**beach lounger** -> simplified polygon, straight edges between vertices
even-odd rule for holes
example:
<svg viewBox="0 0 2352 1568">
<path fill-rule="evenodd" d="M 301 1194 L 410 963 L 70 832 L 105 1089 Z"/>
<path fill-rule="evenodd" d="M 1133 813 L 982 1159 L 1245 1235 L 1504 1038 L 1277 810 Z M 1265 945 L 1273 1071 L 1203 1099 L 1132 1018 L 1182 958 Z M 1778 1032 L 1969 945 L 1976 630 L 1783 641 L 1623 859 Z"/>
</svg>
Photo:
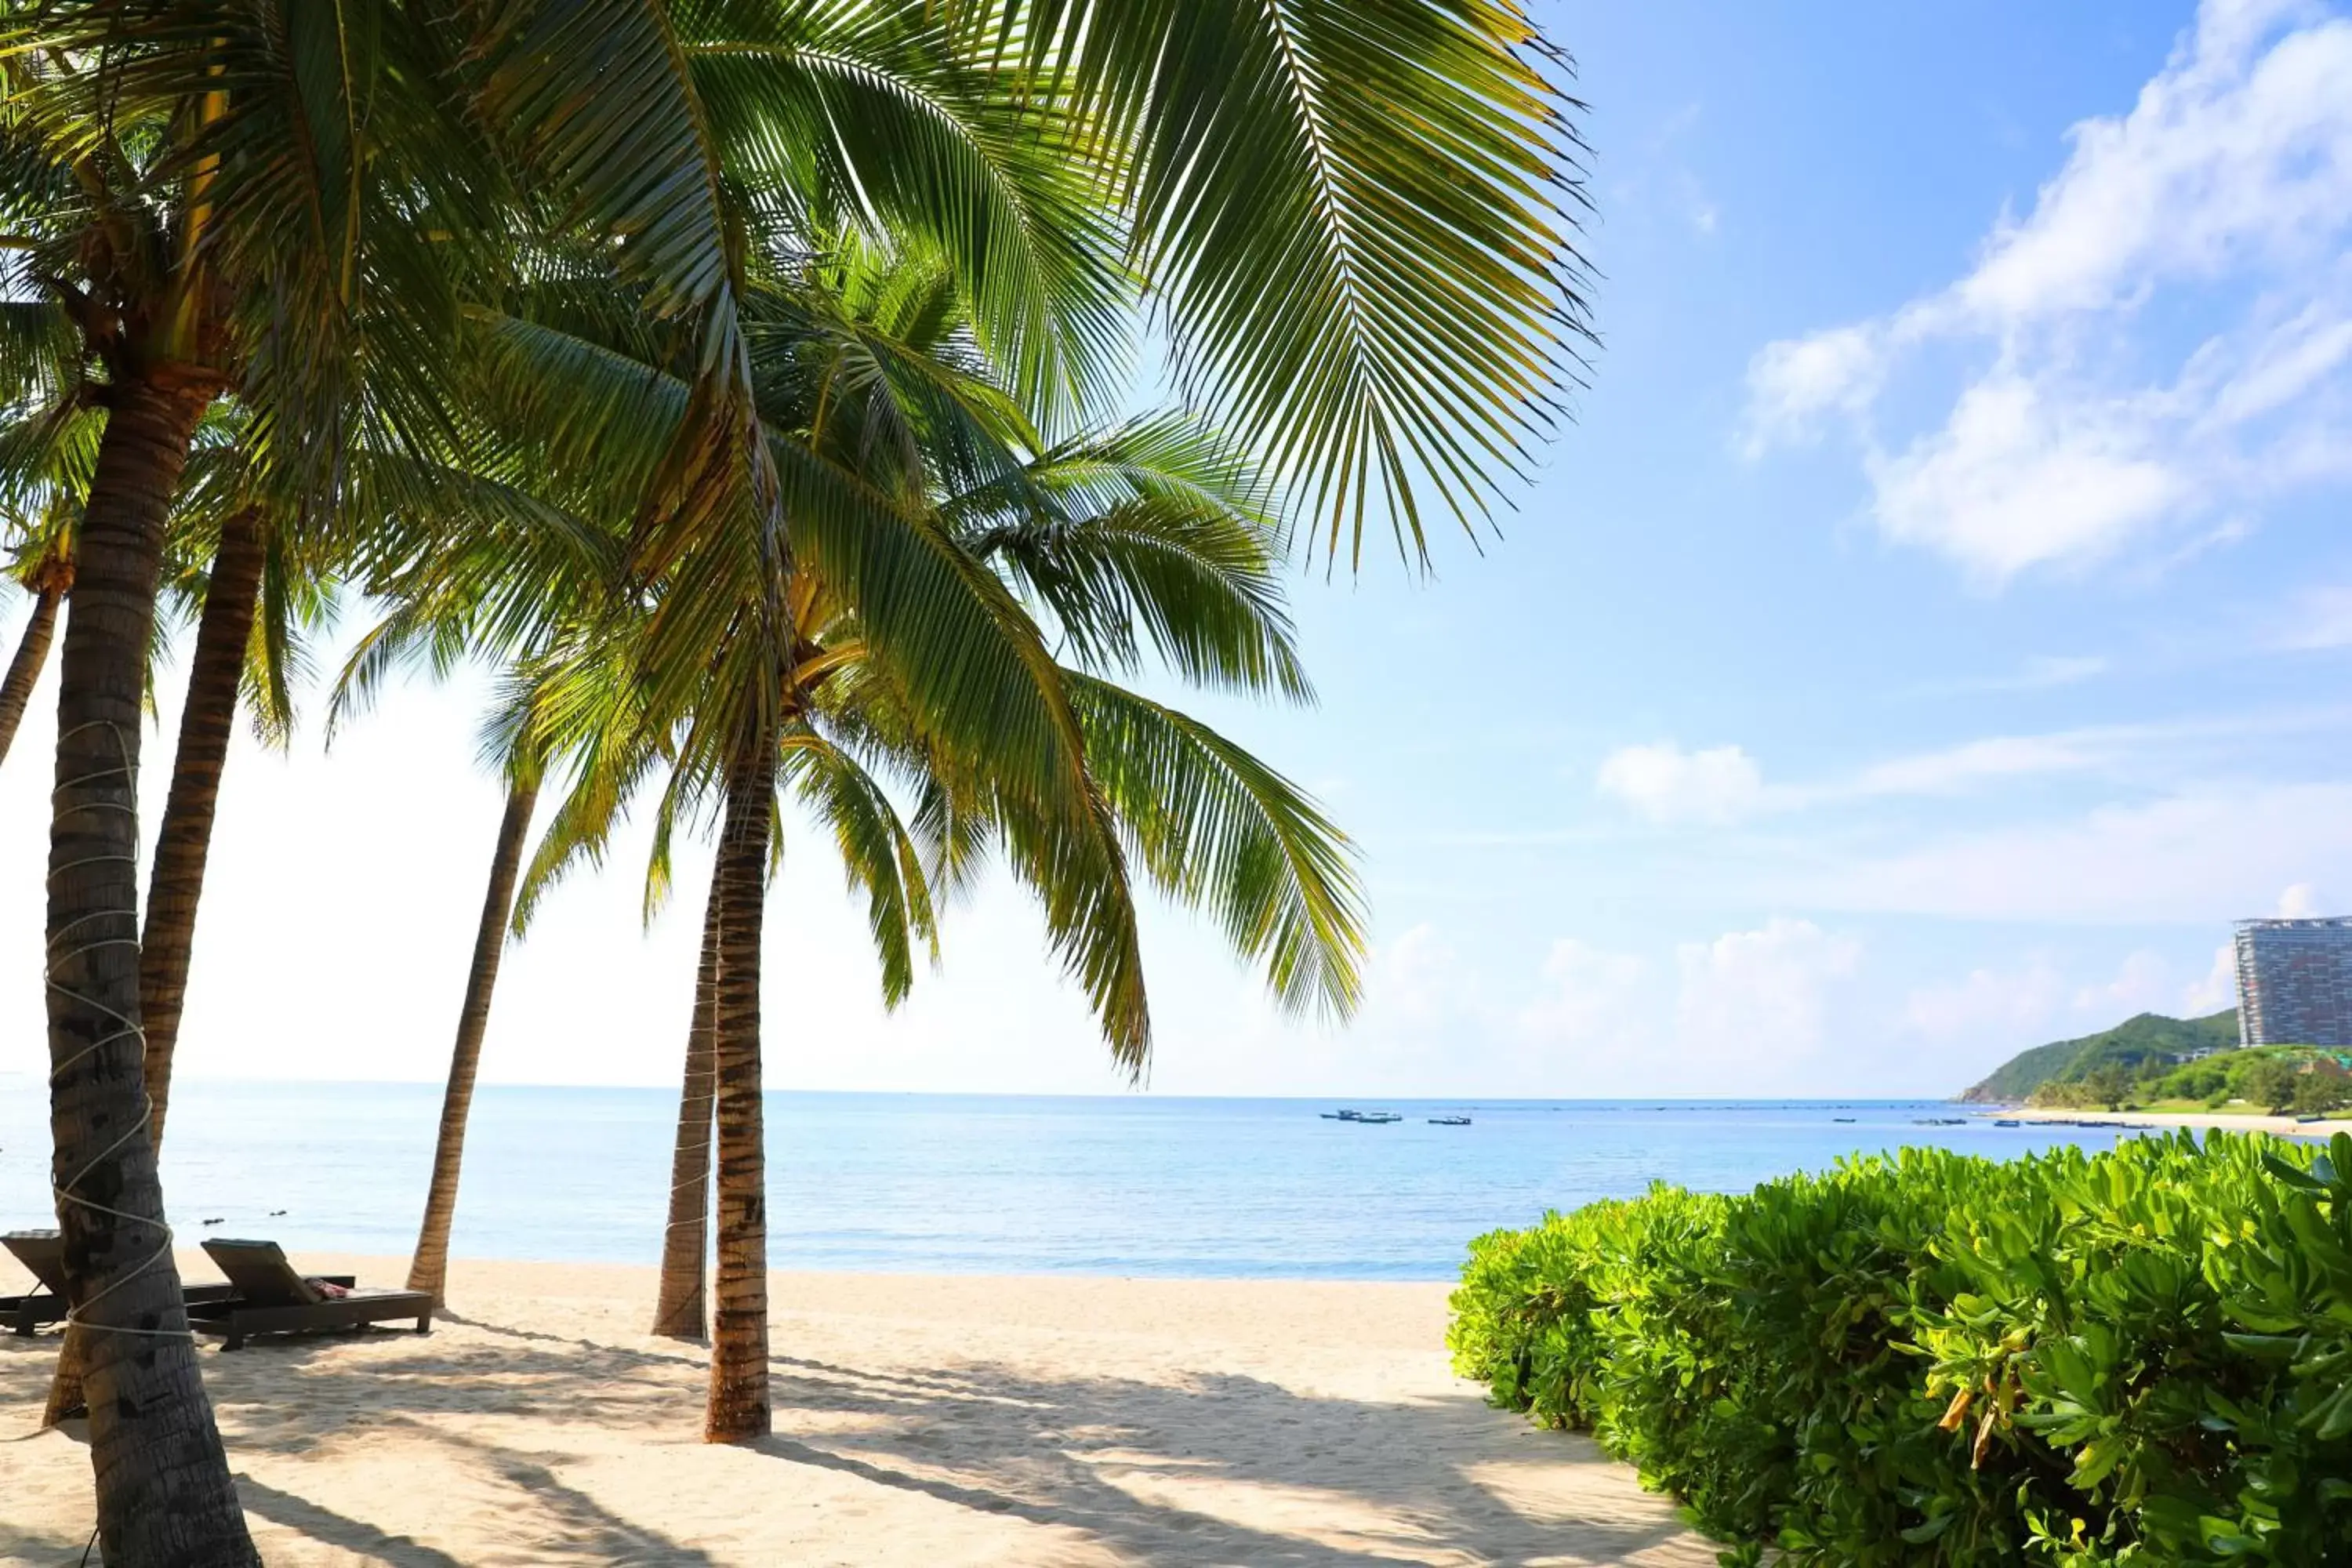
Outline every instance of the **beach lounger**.
<svg viewBox="0 0 2352 1568">
<path fill-rule="evenodd" d="M 0 1297 L 0 1318 L 5 1318 L 15 1334 L 28 1336 L 46 1324 L 62 1320 L 67 1310 L 62 1275 L 62 1246 L 58 1232 L 52 1231 L 15 1232 L 0 1237 L 0 1243 L 34 1276 L 38 1289 L 22 1296 Z"/>
<path fill-rule="evenodd" d="M 36 1278 L 40 1292 L 18 1297 L 0 1297 L 0 1319 L 7 1321 L 15 1334 L 30 1335 L 45 1324 L 63 1321 L 68 1311 L 62 1237 L 56 1229 L 14 1232 L 0 1237 L 0 1243 Z M 235 1291 L 230 1285 L 197 1285 L 184 1288 L 184 1299 L 190 1304 L 227 1300 Z"/>
<path fill-rule="evenodd" d="M 418 1333 L 429 1332 L 433 1305 L 430 1292 L 354 1289 L 350 1277 L 305 1277 L 294 1268 L 275 1242 L 215 1237 L 204 1242 L 204 1249 L 228 1279 L 231 1293 L 226 1299 L 189 1305 L 190 1324 L 197 1331 L 225 1336 L 223 1351 L 237 1350 L 249 1335 L 311 1332 L 414 1319 Z"/>
</svg>

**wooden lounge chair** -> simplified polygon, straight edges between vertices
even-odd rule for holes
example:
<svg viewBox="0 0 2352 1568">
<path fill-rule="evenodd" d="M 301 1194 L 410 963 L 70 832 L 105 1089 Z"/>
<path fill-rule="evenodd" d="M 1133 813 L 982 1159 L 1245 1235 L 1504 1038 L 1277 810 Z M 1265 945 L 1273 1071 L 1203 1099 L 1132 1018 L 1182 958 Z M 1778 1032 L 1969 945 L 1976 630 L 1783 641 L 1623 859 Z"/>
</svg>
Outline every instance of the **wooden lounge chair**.
<svg viewBox="0 0 2352 1568">
<path fill-rule="evenodd" d="M 64 1320 L 68 1310 L 62 1238 L 58 1230 L 49 1229 L 16 1232 L 0 1237 L 0 1242 L 36 1279 L 41 1289 L 38 1293 L 0 1299 L 0 1319 L 6 1320 L 16 1335 L 29 1336 L 45 1324 Z M 234 1291 L 230 1285 L 184 1287 L 184 1299 L 191 1304 L 227 1299 Z"/>
<path fill-rule="evenodd" d="M 230 1282 L 226 1299 L 189 1305 L 190 1325 L 199 1332 L 224 1335 L 223 1351 L 238 1350 L 249 1335 L 310 1332 L 357 1327 L 380 1321 L 415 1320 L 417 1333 L 429 1332 L 433 1305 L 430 1292 L 354 1289 L 350 1277 L 305 1277 L 295 1269 L 275 1242 L 213 1237 L 203 1247 Z"/>
<path fill-rule="evenodd" d="M 0 1298 L 0 1317 L 5 1317 L 16 1335 L 28 1336 L 46 1324 L 62 1320 L 68 1310 L 62 1275 L 62 1244 L 58 1231 L 8 1232 L 0 1242 L 34 1277 L 38 1288 L 34 1293 Z"/>
</svg>

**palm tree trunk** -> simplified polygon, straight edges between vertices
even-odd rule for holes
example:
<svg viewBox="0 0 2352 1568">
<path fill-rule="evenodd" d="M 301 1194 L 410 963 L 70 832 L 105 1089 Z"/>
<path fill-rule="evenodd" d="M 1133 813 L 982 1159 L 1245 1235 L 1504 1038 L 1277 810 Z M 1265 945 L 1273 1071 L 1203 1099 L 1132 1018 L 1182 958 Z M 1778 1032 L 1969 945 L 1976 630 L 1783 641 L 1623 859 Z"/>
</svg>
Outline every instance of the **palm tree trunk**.
<svg viewBox="0 0 2352 1568">
<path fill-rule="evenodd" d="M 141 950 L 141 1014 L 145 1031 L 144 1083 L 151 1109 L 150 1140 L 159 1153 L 197 913 L 222 773 L 232 734 L 266 554 L 258 516 L 242 509 L 225 520 L 197 633 L 172 779 L 152 867 Z"/>
<path fill-rule="evenodd" d="M 466 1131 L 494 987 L 506 939 L 515 886 L 537 796 L 539 781 L 534 773 L 528 782 L 510 782 L 480 921 L 444 1101 L 426 1207 L 407 1283 L 408 1289 L 431 1291 L 436 1309 L 444 1305 L 446 1266 Z"/>
<path fill-rule="evenodd" d="M 39 678 L 52 638 L 63 589 L 52 582 L 36 591 L 34 609 L 5 678 L 0 679 L 0 758 L 4 760 Z"/>
<path fill-rule="evenodd" d="M 706 1295 L 709 1241 L 709 1173 L 715 1080 L 713 1043 L 721 906 L 718 876 L 714 874 L 707 906 L 673 1159 L 673 1176 L 653 1332 L 671 1338 L 700 1340 L 707 1331 Z"/>
<path fill-rule="evenodd" d="M 46 927 L 53 1172 L 69 1300 L 86 1342 L 83 1367 L 100 1539 L 108 1563 L 241 1568 L 257 1563 L 189 1334 L 148 1124 L 140 1025 L 136 782 L 144 679 L 166 516 L 213 384 L 167 370 L 126 374 L 112 384 L 110 410 L 85 510 L 71 613 L 63 642 Z"/>
<path fill-rule="evenodd" d="M 149 1138 L 158 1158 L 195 922 L 223 765 L 233 731 L 239 688 L 266 554 L 257 513 L 241 510 L 225 521 L 199 625 L 172 781 L 154 853 L 140 952 L 141 1016 L 144 1033 L 143 1077 L 150 1107 Z M 47 1414 L 50 1425 L 86 1405 L 81 1362 L 87 1340 L 68 1330 L 53 1380 Z"/>
<path fill-rule="evenodd" d="M 717 1272 L 706 1441 L 736 1442 L 765 1435 L 771 1430 L 766 1283 L 766 1241 L 760 994 L 761 944 L 776 764 L 773 742 L 762 741 L 731 776 L 713 889 L 720 909 L 713 1039 L 717 1139 Z"/>
</svg>

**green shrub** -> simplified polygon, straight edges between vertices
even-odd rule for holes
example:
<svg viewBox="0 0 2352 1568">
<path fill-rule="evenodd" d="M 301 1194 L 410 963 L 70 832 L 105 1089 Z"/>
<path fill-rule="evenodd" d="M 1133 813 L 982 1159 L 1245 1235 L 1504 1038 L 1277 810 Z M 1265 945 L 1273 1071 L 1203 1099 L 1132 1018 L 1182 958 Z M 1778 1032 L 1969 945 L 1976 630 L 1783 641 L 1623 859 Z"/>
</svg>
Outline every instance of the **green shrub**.
<svg viewBox="0 0 2352 1568">
<path fill-rule="evenodd" d="M 1774 1545 L 1796 1564 L 2099 1564 L 2243 1563 L 2308 1568 L 2352 1564 L 2352 1137 L 2325 1152 L 2258 1135 L 2136 1139 L 2096 1157 L 2069 1148 L 2005 1163 L 1923 1149 L 1769 1183 L 1738 1198 L 1693 1194 L 1667 1186 L 1477 1240 L 1455 1296 L 1449 1341 L 1459 1371 L 1490 1384 L 1496 1402 L 1552 1425 L 1587 1428 L 1747 1563 Z"/>
</svg>

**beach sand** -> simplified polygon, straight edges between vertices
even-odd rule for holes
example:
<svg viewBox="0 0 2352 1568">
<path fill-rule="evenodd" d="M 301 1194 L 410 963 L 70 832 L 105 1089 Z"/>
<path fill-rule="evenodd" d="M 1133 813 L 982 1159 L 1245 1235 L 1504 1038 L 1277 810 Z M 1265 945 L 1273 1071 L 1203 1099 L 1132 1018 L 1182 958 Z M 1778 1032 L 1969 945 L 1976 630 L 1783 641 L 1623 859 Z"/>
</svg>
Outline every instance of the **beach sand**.
<svg viewBox="0 0 2352 1568">
<path fill-rule="evenodd" d="M 2299 1122 L 2294 1117 L 2220 1112 L 2104 1111 L 2095 1110 L 2022 1109 L 1979 1111 L 1979 1116 L 2037 1121 L 2097 1121 L 2142 1129 L 2216 1128 L 2239 1131 L 2263 1131 L 2287 1136 L 2326 1139 L 2337 1131 L 2352 1131 L 2352 1119 L 2336 1119 L 2317 1122 Z"/>
<path fill-rule="evenodd" d="M 705 1364 L 698 1348 L 646 1335 L 655 1278 L 644 1268 L 461 1261 L 453 1266 L 450 1317 L 427 1338 L 396 1331 L 203 1352 L 203 1363 L 258 1545 L 270 1564 L 452 1568 L 524 1563 L 982 1565 L 1541 1564 L 1710 1565 L 1714 1552 L 1585 1438 L 1535 1429 L 1447 1372 L 1444 1285 L 783 1273 L 772 1279 L 776 1436 L 744 1448 L 698 1443 Z M 50 1566 L 77 1563 L 93 1525 L 87 1448 L 69 1432 L 34 1433 L 58 1339 L 0 1337 L 0 1563 Z M 304 1268 L 396 1285 L 397 1260 L 303 1256 Z M 183 1264 L 191 1280 L 214 1277 L 200 1257 Z"/>
</svg>

